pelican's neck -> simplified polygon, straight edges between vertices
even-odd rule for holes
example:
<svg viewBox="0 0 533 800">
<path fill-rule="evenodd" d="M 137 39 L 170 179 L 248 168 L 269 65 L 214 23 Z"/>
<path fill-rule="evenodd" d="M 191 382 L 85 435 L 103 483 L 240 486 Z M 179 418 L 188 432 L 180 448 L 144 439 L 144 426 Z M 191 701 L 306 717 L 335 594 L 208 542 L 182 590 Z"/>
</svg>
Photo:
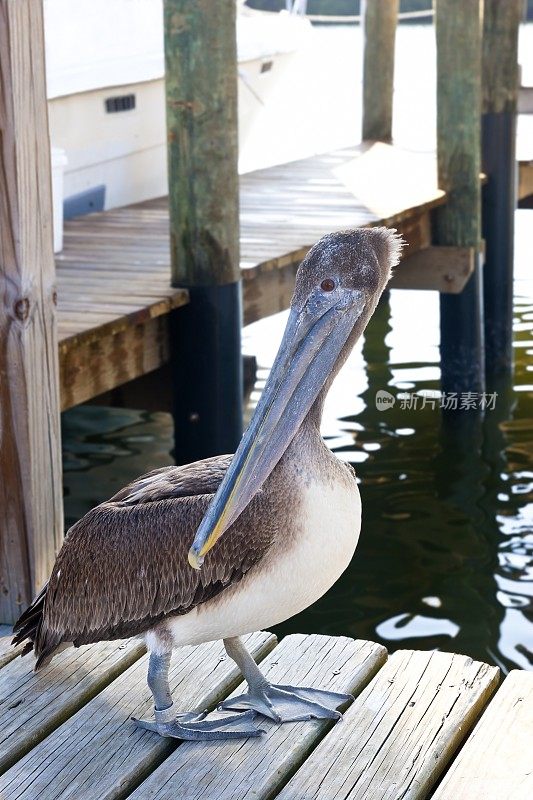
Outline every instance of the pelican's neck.
<svg viewBox="0 0 533 800">
<path fill-rule="evenodd" d="M 320 432 L 325 401 L 332 384 L 349 355 L 358 336 L 356 337 L 351 337 L 342 349 L 340 354 L 325 382 L 322 388 L 319 392 L 309 411 L 304 419 L 301 427 L 309 431 L 312 435 L 316 435 L 321 438 Z"/>
<path fill-rule="evenodd" d="M 316 434 L 321 438 L 320 432 L 322 420 L 324 404 L 330 387 L 331 381 L 328 381 L 319 393 L 315 401 L 304 419 L 301 427 L 305 427 L 311 434 Z"/>
<path fill-rule="evenodd" d="M 304 419 L 284 454 L 281 460 L 286 467 L 289 463 L 300 465 L 306 463 L 310 466 L 312 462 L 318 459 L 322 461 L 323 454 L 327 447 L 320 433 L 323 407 L 329 386 L 322 389 L 308 413 Z"/>
</svg>

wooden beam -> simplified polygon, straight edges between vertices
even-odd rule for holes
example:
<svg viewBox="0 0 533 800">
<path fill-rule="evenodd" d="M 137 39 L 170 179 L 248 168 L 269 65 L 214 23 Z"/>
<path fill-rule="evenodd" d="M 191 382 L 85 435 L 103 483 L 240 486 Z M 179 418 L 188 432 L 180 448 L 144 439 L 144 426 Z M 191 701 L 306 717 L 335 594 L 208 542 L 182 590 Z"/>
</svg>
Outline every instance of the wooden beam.
<svg viewBox="0 0 533 800">
<path fill-rule="evenodd" d="M 374 140 L 388 142 L 392 140 L 393 97 L 394 75 L 395 40 L 399 1 L 395 0 L 363 0 L 364 57 L 363 62 L 363 117 L 362 136 L 363 140 Z"/>
<path fill-rule="evenodd" d="M 483 190 L 482 216 L 483 220 L 483 235 L 486 242 L 486 257 L 484 271 L 484 314 L 486 358 L 485 365 L 488 374 L 508 373 L 512 368 L 514 227 L 516 201 L 516 148 L 519 71 L 518 62 L 518 31 L 523 12 L 523 0 L 484 0 L 483 31 L 483 66 L 482 167 L 488 178 Z"/>
<path fill-rule="evenodd" d="M 518 169 L 519 179 L 518 196 L 519 202 L 533 195 L 533 161 L 529 162 L 522 161 L 524 162 L 519 162 Z"/>
<path fill-rule="evenodd" d="M 151 320 L 131 326 L 119 332 L 98 336 L 74 337 L 73 347 L 70 338 L 60 343 L 61 411 L 84 402 L 155 370 L 167 362 L 169 357 L 168 320 L 167 316 L 160 316 Z"/>
<path fill-rule="evenodd" d="M 390 289 L 433 290 L 449 294 L 460 294 L 475 268 L 477 252 L 476 248 L 445 246 L 432 246 L 408 255 L 401 261 L 388 285 Z"/>
<path fill-rule="evenodd" d="M 187 461 L 234 450 L 242 433 L 241 293 L 239 262 L 239 241 L 236 13 L 235 0 L 220 0 L 215 4 L 210 0 L 164 0 L 171 259 L 173 284 L 190 289 L 190 306 L 174 320 L 172 357 L 176 385 L 175 408 L 176 452 L 178 460 Z"/>
<path fill-rule="evenodd" d="M 479 248 L 481 237 L 480 145 L 482 0 L 436 0 L 437 76 L 437 130 L 439 186 L 447 193 L 447 204 L 435 212 L 434 242 L 438 245 Z M 440 295 L 441 325 L 441 385 L 443 392 L 484 391 L 484 376 L 481 269 L 478 265 L 460 295 Z"/>
<path fill-rule="evenodd" d="M 518 92 L 517 111 L 521 114 L 533 114 L 533 86 L 520 86 Z"/>
<path fill-rule="evenodd" d="M 1 538 L 0 591 L 0 621 L 13 622 L 47 578 L 63 536 L 58 364 L 55 300 L 55 272 L 52 241 L 52 201 L 45 73 L 42 0 L 0 0 L 0 213 L 0 524 Z"/>
</svg>

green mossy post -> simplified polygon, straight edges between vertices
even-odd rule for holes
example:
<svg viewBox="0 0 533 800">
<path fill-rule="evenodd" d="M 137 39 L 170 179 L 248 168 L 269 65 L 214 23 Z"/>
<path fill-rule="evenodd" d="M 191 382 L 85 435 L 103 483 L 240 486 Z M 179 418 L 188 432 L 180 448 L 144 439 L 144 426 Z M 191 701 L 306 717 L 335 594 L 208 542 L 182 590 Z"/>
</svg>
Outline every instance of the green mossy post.
<svg viewBox="0 0 533 800">
<path fill-rule="evenodd" d="M 399 0 L 364 0 L 362 4 L 364 39 L 363 83 L 363 110 L 362 139 L 388 142 L 392 140 L 393 97 L 395 42 Z"/>
<path fill-rule="evenodd" d="M 523 0 L 484 0 L 483 46 L 482 159 L 482 167 L 488 179 L 483 189 L 482 213 L 483 219 L 483 235 L 486 245 L 484 273 L 484 295 L 486 371 L 491 375 L 508 371 L 512 368 L 513 262 L 514 256 L 514 216 L 516 204 L 516 122 L 519 78 L 518 71 L 518 30 L 524 7 Z"/>
<path fill-rule="evenodd" d="M 169 182 L 170 229 L 173 285 L 189 288 L 190 305 L 176 313 L 171 327 L 175 388 L 176 458 L 183 462 L 234 450 L 242 433 L 241 293 L 239 260 L 238 149 L 236 20 L 235 0 L 194 0 L 164 0 L 165 49 Z"/>
<path fill-rule="evenodd" d="M 481 156 L 481 72 L 482 0 L 436 0 L 437 75 L 437 137 L 439 186 L 449 194 L 446 205 L 435 211 L 434 244 L 480 248 L 481 236 L 481 201 L 480 178 Z M 440 294 L 441 334 L 441 387 L 443 392 L 483 392 L 485 387 L 483 351 L 482 273 L 480 262 L 460 295 Z"/>
</svg>

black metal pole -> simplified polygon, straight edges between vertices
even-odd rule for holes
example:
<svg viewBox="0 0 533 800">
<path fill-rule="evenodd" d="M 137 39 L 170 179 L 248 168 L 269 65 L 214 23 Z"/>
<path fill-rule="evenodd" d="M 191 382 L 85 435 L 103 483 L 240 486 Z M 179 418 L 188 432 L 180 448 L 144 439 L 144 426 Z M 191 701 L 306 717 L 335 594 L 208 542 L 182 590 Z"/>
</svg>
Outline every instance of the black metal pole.
<svg viewBox="0 0 533 800">
<path fill-rule="evenodd" d="M 482 393 L 485 388 L 485 379 L 483 357 L 483 305 L 482 301 L 483 289 L 482 269 L 479 259 L 475 270 L 463 290 L 460 294 L 440 294 L 440 328 L 441 340 L 440 344 L 441 362 L 441 389 L 444 394 L 468 392 Z"/>
<path fill-rule="evenodd" d="M 483 170 L 488 179 L 482 194 L 482 229 L 486 247 L 484 294 L 486 370 L 490 375 L 510 370 L 513 362 L 512 347 L 513 291 L 514 233 L 514 216 L 516 204 L 516 165 L 515 160 L 516 114 L 507 112 L 485 113 L 482 118 L 482 158 Z"/>
<path fill-rule="evenodd" d="M 174 388 L 174 407 L 176 458 L 183 463 L 217 454 L 234 452 L 242 434 L 243 406 L 243 392 L 241 342 L 241 291 L 240 282 L 220 286 L 196 287 L 189 289 L 191 302 L 189 306 L 177 310 L 172 317 L 171 333 Z"/>
</svg>

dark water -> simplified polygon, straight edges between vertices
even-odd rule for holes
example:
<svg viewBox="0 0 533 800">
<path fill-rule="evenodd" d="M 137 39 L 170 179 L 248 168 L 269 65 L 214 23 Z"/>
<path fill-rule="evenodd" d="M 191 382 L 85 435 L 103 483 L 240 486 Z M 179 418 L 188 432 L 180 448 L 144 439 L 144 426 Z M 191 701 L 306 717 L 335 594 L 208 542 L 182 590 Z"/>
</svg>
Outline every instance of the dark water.
<svg viewBox="0 0 533 800">
<path fill-rule="evenodd" d="M 358 473 L 363 504 L 363 529 L 356 555 L 348 571 L 322 600 L 278 629 L 279 635 L 295 631 L 341 634 L 380 641 L 391 650 L 401 647 L 452 650 L 505 667 L 533 669 L 533 284 L 527 234 L 533 223 L 533 211 L 517 212 L 517 230 L 515 343 L 516 365 L 514 379 L 488 388 L 496 394 L 494 411 L 463 413 L 460 425 L 447 422 L 428 400 L 423 408 L 402 408 L 399 393 L 425 393 L 438 389 L 438 298 L 435 293 L 394 291 L 379 307 L 364 337 L 340 375 L 328 398 L 322 431 L 337 456 L 353 463 Z M 68 524 L 138 474 L 172 462 L 172 421 L 168 415 L 85 406 L 64 413 L 65 503 Z M 282 331 L 284 314 L 247 328 L 245 343 L 247 350 L 258 354 L 263 381 Z M 385 389 L 397 398 L 394 407 L 382 412 L 376 408 L 376 391 Z"/>
</svg>

